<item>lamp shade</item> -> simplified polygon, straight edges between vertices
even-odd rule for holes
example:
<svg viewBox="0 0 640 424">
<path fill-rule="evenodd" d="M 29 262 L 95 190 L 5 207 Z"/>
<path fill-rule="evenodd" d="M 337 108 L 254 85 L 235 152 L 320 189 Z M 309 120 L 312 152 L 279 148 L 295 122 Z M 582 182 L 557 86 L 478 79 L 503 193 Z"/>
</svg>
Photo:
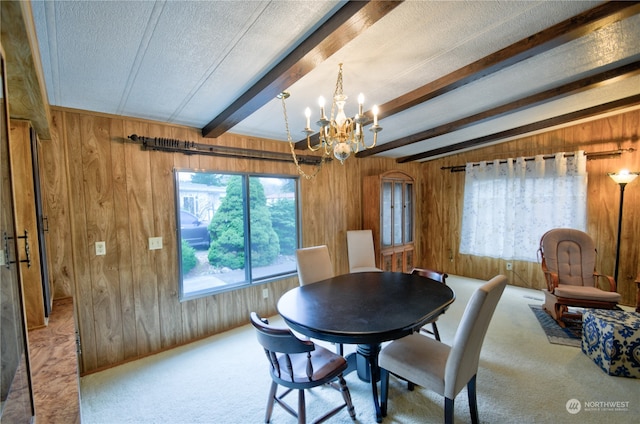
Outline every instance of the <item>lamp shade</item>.
<svg viewBox="0 0 640 424">
<path fill-rule="evenodd" d="M 617 173 L 608 173 L 607 175 L 613 179 L 617 184 L 627 184 L 633 181 L 640 173 L 640 172 L 630 172 L 624 169 Z"/>
</svg>

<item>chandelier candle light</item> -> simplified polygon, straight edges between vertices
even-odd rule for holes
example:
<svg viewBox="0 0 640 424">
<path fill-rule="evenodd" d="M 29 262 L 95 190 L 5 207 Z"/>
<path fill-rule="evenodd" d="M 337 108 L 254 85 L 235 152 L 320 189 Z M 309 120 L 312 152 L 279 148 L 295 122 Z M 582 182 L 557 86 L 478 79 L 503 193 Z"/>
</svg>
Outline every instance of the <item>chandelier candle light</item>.
<svg viewBox="0 0 640 424">
<path fill-rule="evenodd" d="M 287 92 L 282 92 L 277 96 L 282 102 L 283 111 L 287 136 L 290 146 L 293 159 L 299 173 L 308 179 L 315 177 L 325 161 L 332 153 L 342 163 L 354 152 L 375 147 L 377 140 L 377 133 L 383 129 L 378 123 L 378 108 L 375 104 L 371 110 L 373 117 L 373 124 L 370 130 L 373 134 L 373 140 L 370 145 L 366 145 L 363 128 L 370 121 L 363 112 L 364 98 L 363 94 L 358 95 L 358 113 L 352 118 L 347 117 L 344 109 L 347 97 L 343 92 L 343 82 L 342 63 L 340 63 L 338 75 L 329 118 L 325 115 L 325 98 L 319 97 L 320 117 L 316 124 L 320 127 L 318 135 L 318 142 L 312 146 L 311 135 L 314 131 L 310 128 L 311 118 L 311 111 L 309 107 L 305 109 L 306 125 L 303 131 L 306 135 L 308 150 L 317 151 L 322 148 L 323 152 L 322 159 L 314 173 L 310 175 L 305 173 L 301 168 L 297 158 L 289 129 L 285 100 L 291 95 Z"/>
</svg>

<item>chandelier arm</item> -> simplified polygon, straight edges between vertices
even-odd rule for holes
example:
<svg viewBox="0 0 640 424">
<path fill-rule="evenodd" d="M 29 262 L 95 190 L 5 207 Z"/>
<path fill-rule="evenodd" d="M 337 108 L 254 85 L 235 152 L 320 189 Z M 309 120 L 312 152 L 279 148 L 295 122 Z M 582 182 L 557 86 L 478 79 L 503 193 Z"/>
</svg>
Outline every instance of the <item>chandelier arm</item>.
<svg viewBox="0 0 640 424">
<path fill-rule="evenodd" d="M 311 145 L 310 135 L 311 134 L 307 133 L 307 141 L 308 149 L 312 151 L 316 151 L 320 149 L 322 147 L 322 143 L 319 143 L 315 148 L 312 146 Z"/>
<path fill-rule="evenodd" d="M 373 131 L 373 141 L 371 145 L 367 145 L 364 140 L 364 138 L 363 136 L 362 142 L 364 146 L 366 149 L 370 149 L 376 146 L 377 141 L 377 137 L 378 131 Z"/>
<path fill-rule="evenodd" d="M 285 121 L 285 127 L 287 135 L 287 139 L 289 143 L 291 153 L 296 167 L 299 174 L 308 180 L 315 178 L 321 169 L 325 162 L 328 156 L 324 154 L 322 155 L 320 163 L 316 166 L 315 170 L 312 174 L 308 174 L 301 168 L 296 154 L 295 149 L 290 132 L 287 113 L 285 100 L 288 94 L 282 93 L 280 97 L 282 102 L 283 112 L 284 117 Z"/>
</svg>

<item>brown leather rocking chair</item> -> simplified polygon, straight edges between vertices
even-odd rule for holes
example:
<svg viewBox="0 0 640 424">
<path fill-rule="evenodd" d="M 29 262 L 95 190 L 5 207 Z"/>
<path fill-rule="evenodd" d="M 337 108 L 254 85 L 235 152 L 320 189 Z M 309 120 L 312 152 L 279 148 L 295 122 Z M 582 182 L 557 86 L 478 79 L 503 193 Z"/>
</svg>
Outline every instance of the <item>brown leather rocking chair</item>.
<svg viewBox="0 0 640 424">
<path fill-rule="evenodd" d="M 251 312 L 250 319 L 257 332 L 258 341 L 263 347 L 270 364 L 270 371 L 272 382 L 265 417 L 265 423 L 269 423 L 275 402 L 286 411 L 298 419 L 298 424 L 306 423 L 305 390 L 326 384 L 330 385 L 341 392 L 344 402 L 313 422 L 320 423 L 331 417 L 346 406 L 352 420 L 355 420 L 355 411 L 348 388 L 342 374 L 347 369 L 347 362 L 343 357 L 315 344 L 311 341 L 298 339 L 288 328 L 277 328 L 270 325 L 258 316 L 256 312 Z M 298 390 L 298 408 L 297 412 L 282 399 L 293 390 Z M 278 396 L 277 391 L 279 384 L 287 389 Z M 336 379 L 338 384 L 333 383 Z"/>
<path fill-rule="evenodd" d="M 621 296 L 616 291 L 616 284 L 613 278 L 595 272 L 596 250 L 592 238 L 587 234 L 579 230 L 564 228 L 550 230 L 543 235 L 540 242 L 539 254 L 541 259 L 541 264 L 547 284 L 547 289 L 543 290 L 545 297 L 544 309 L 556 320 L 561 327 L 565 327 L 564 317 L 572 315 L 581 318 L 581 314 L 568 314 L 568 307 L 584 307 L 591 308 L 612 309 L 619 303 Z M 607 281 L 604 288 L 599 288 L 597 283 L 599 279 Z"/>
</svg>

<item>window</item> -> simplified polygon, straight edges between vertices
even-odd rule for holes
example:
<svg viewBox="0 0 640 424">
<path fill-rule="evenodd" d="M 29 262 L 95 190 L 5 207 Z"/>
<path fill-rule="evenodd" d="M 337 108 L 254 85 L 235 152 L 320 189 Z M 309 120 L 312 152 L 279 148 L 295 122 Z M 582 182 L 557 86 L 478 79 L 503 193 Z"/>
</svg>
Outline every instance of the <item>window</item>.
<svg viewBox="0 0 640 424">
<path fill-rule="evenodd" d="M 178 211 L 180 280 L 181 299 L 188 299 L 268 281 L 296 273 L 295 250 L 299 247 L 298 222 L 298 177 L 293 177 L 185 171 L 176 171 L 176 202 Z"/>
<path fill-rule="evenodd" d="M 474 255 L 536 262 L 540 237 L 551 228 L 573 228 L 586 231 L 587 187 L 586 157 L 582 151 L 571 155 L 558 153 L 551 160 L 538 155 L 532 161 L 521 158 L 466 165 L 466 171 L 460 253 Z"/>
</svg>

